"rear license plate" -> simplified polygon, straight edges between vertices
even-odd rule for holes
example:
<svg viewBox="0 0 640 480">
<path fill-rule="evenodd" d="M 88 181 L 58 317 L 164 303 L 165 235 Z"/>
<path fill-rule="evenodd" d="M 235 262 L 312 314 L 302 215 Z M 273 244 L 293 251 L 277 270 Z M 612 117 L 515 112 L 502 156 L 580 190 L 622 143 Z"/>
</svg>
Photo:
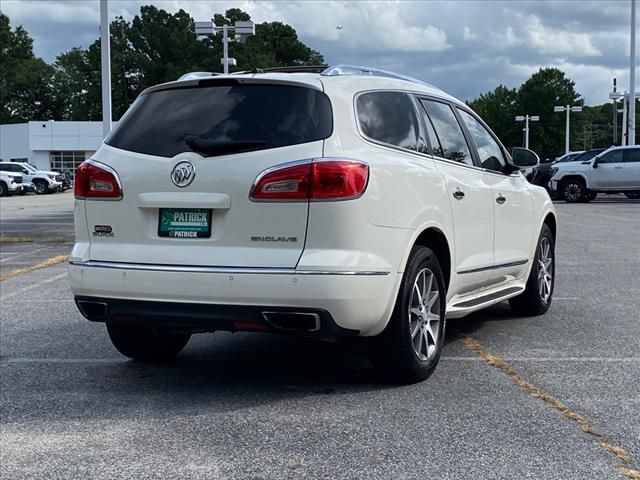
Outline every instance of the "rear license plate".
<svg viewBox="0 0 640 480">
<path fill-rule="evenodd" d="M 200 209 L 196 208 L 190 209 L 166 208 L 161 208 L 159 211 L 158 235 L 161 237 L 184 238 L 211 238 L 211 233 L 212 209 Z"/>
</svg>

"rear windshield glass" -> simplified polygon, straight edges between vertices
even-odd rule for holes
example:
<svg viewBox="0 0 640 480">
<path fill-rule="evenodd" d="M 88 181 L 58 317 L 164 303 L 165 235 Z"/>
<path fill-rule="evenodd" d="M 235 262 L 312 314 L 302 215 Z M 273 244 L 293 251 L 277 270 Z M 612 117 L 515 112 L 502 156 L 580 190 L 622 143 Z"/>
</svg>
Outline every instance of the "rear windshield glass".
<svg viewBox="0 0 640 480">
<path fill-rule="evenodd" d="M 186 151 L 195 151 L 207 157 L 311 142 L 327 138 L 332 134 L 332 113 L 330 101 L 324 93 L 310 88 L 286 85 L 246 84 L 225 84 L 155 91 L 139 97 L 105 141 L 108 145 L 125 150 L 169 158 Z"/>
</svg>

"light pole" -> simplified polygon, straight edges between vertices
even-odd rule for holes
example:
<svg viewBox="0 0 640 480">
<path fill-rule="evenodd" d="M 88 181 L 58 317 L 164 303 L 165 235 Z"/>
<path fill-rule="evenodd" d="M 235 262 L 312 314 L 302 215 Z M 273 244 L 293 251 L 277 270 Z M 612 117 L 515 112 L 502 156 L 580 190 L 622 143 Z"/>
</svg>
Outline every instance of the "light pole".
<svg viewBox="0 0 640 480">
<path fill-rule="evenodd" d="M 554 106 L 554 112 L 566 112 L 566 120 L 565 143 L 565 154 L 569 153 L 570 149 L 570 112 L 582 112 L 582 106 L 573 106 L 567 105 L 565 106 Z"/>
<path fill-rule="evenodd" d="M 112 122 L 111 95 L 111 79 L 110 56 L 110 32 L 108 14 L 108 4 L 107 0 L 100 0 L 100 11 L 101 25 L 100 29 L 101 39 L 101 72 L 102 94 L 103 137 L 106 137 L 110 133 Z"/>
<path fill-rule="evenodd" d="M 629 122 L 627 142 L 628 145 L 635 145 L 635 120 L 636 116 L 635 99 L 636 95 L 635 90 L 636 41 L 636 0 L 631 0 L 631 34 L 630 57 L 630 84 L 629 107 Z"/>
<path fill-rule="evenodd" d="M 538 122 L 539 120 L 539 116 L 521 115 L 515 117 L 516 122 L 517 121 L 525 121 L 525 129 L 524 127 L 525 135 L 525 148 L 529 149 L 529 122 Z"/>
<path fill-rule="evenodd" d="M 221 60 L 224 74 L 229 74 L 229 65 L 237 65 L 236 59 L 228 57 L 228 44 L 231 42 L 244 42 L 248 36 L 255 35 L 255 26 L 253 22 L 249 21 L 238 21 L 233 26 L 225 25 L 219 27 L 214 24 L 213 20 L 204 22 L 195 22 L 195 28 L 196 36 L 201 36 L 214 37 L 217 32 L 222 32 L 223 56 Z M 236 36 L 232 39 L 228 38 L 229 31 L 233 31 Z"/>
</svg>

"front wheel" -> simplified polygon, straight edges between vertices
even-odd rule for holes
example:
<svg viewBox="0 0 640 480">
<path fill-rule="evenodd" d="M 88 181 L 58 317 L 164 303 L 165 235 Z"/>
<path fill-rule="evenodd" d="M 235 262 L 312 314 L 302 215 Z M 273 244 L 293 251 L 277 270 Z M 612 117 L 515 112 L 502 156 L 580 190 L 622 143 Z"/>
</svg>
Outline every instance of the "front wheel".
<svg viewBox="0 0 640 480">
<path fill-rule="evenodd" d="M 436 256 L 431 249 L 421 246 L 415 246 L 412 251 L 402 281 L 392 316 L 385 330 L 377 337 L 373 339 L 370 348 L 370 358 L 377 370 L 390 380 L 405 383 L 412 383 L 427 379 L 436 368 L 444 344 L 445 334 L 446 291 L 442 271 Z"/>
<path fill-rule="evenodd" d="M 573 203 L 583 201 L 586 193 L 586 188 L 584 183 L 582 180 L 574 179 L 570 179 L 563 182 L 560 191 L 560 195 L 565 202 Z"/>
<path fill-rule="evenodd" d="M 43 194 L 47 193 L 48 187 L 47 183 L 43 181 L 35 181 L 34 183 L 35 193 L 40 195 Z"/>
<path fill-rule="evenodd" d="M 1 181 L 0 182 L 0 197 L 4 197 L 4 196 L 8 195 L 8 189 L 5 183 Z"/>
<path fill-rule="evenodd" d="M 130 358 L 142 361 L 159 361 L 172 359 L 185 347 L 190 338 L 190 334 L 178 334 L 162 332 L 151 328 L 145 327 L 130 326 L 107 323 L 107 328 L 109 336 L 115 348 L 122 354 Z"/>
<path fill-rule="evenodd" d="M 623 193 L 627 198 L 632 199 L 640 199 L 640 191 L 627 191 Z"/>
<path fill-rule="evenodd" d="M 585 193 L 585 194 L 582 199 L 582 202 L 587 203 L 593 200 L 597 197 L 597 192 L 596 192 L 589 190 Z"/>
<path fill-rule="evenodd" d="M 521 294 L 509 300 L 510 305 L 515 314 L 525 316 L 535 316 L 544 314 L 548 309 L 551 303 L 554 288 L 555 274 L 555 243 L 553 235 L 549 227 L 545 224 L 542 229 L 538 242 L 530 274 L 526 286 L 525 291 Z"/>
</svg>

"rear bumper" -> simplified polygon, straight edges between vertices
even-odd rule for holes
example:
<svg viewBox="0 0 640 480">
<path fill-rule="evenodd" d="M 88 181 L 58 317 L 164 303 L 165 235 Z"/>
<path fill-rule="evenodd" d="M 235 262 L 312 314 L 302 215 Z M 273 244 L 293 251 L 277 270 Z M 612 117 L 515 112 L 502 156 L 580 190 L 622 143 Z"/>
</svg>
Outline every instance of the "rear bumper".
<svg viewBox="0 0 640 480">
<path fill-rule="evenodd" d="M 391 272 L 330 272 L 271 269 L 219 269 L 215 268 L 86 262 L 70 264 L 70 284 L 76 300 L 96 299 L 109 305 L 103 318 L 89 318 L 100 321 L 129 321 L 137 317 L 147 325 L 178 327 L 196 330 L 234 330 L 233 322 L 244 321 L 267 323 L 263 315 L 264 311 L 315 313 L 321 319 L 319 332 L 330 336 L 344 334 L 376 335 L 384 329 L 391 314 L 395 301 L 396 283 L 401 275 Z"/>
<path fill-rule="evenodd" d="M 222 330 L 227 331 L 252 331 L 276 333 L 304 334 L 330 337 L 359 335 L 359 330 L 343 328 L 337 325 L 329 312 L 322 309 L 318 309 L 266 306 L 250 306 L 127 300 L 95 297 L 75 297 L 76 305 L 85 318 L 91 321 L 169 329 L 175 331 L 202 332 Z"/>
</svg>

